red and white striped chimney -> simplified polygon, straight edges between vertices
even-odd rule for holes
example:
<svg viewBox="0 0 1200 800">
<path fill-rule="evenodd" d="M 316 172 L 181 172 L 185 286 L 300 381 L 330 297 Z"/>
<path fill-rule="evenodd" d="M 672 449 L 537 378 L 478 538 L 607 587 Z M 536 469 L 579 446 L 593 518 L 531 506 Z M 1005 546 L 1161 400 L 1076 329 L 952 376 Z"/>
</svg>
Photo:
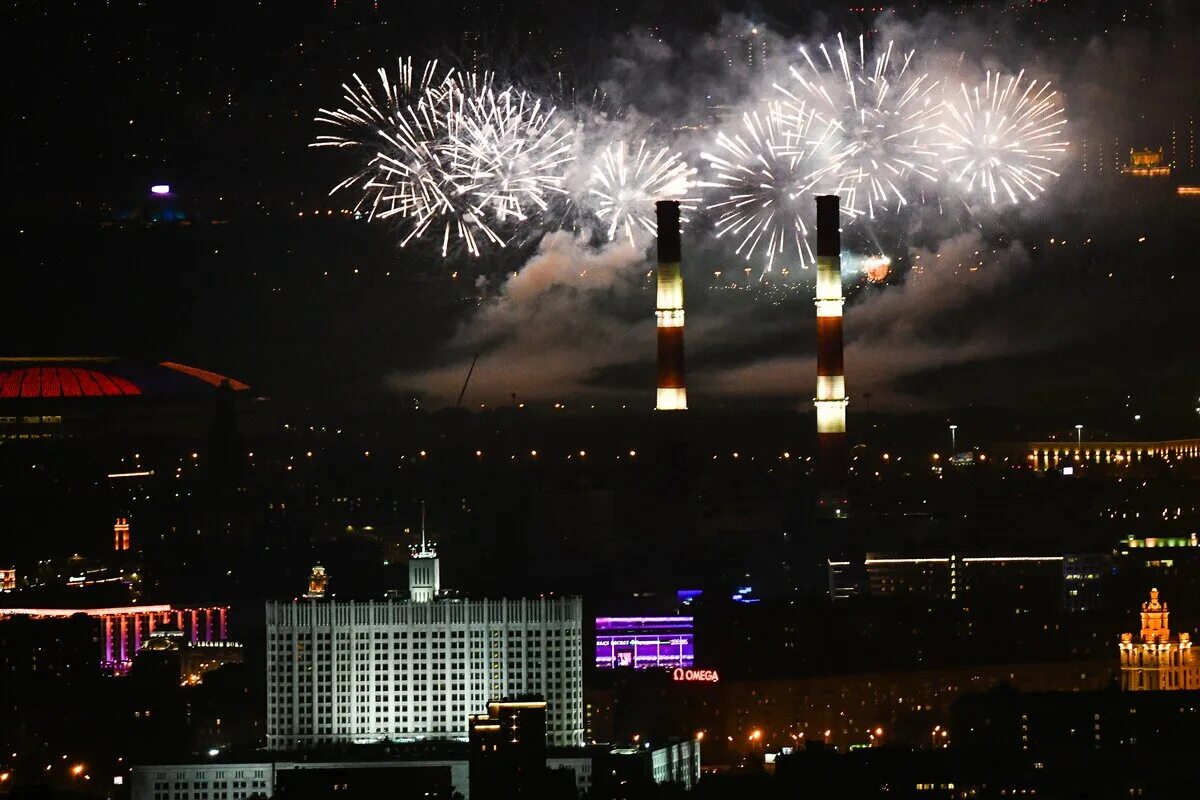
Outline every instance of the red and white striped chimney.
<svg viewBox="0 0 1200 800">
<path fill-rule="evenodd" d="M 837 510 L 846 503 L 846 479 L 848 464 L 848 451 L 846 431 L 846 410 L 848 402 L 845 385 L 843 355 L 843 303 L 840 258 L 840 198 L 835 195 L 817 196 L 817 274 L 815 300 L 817 319 L 817 376 L 815 404 L 816 408 L 818 449 L 817 472 L 819 505 Z"/>
<path fill-rule="evenodd" d="M 681 264 L 680 203 L 676 201 L 657 201 L 656 205 L 658 262 L 657 269 L 657 386 L 656 411 L 682 411 L 687 409 L 687 403 L 684 367 L 684 303 Z"/>
</svg>

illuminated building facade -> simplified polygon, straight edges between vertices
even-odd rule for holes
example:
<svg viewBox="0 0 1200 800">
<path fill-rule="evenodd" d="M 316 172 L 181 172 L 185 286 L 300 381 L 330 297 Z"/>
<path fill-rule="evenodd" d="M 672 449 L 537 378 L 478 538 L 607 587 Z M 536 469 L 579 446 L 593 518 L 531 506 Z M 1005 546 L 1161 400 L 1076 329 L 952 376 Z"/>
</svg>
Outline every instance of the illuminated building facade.
<svg viewBox="0 0 1200 800">
<path fill-rule="evenodd" d="M 130 527 L 127 518 L 123 517 L 116 518 L 113 528 L 113 549 L 117 552 L 123 552 L 130 550 Z"/>
<path fill-rule="evenodd" d="M 1124 174 L 1139 177 L 1168 177 L 1171 173 L 1171 167 L 1164 159 L 1163 149 L 1161 147 L 1156 150 L 1147 149 L 1139 150 L 1130 149 L 1129 164 L 1122 170 Z"/>
<path fill-rule="evenodd" d="M 1196 116 L 1189 116 L 1183 119 L 1177 119 L 1173 125 L 1171 137 L 1172 155 L 1171 166 L 1177 170 L 1192 171 L 1196 169 L 1197 162 L 1196 151 Z"/>
<path fill-rule="evenodd" d="M 657 201 L 656 206 L 658 241 L 657 290 L 657 384 L 656 411 L 679 411 L 688 409 L 684 365 L 684 301 L 681 265 L 680 205 L 678 201 Z"/>
<path fill-rule="evenodd" d="M 228 640 L 204 641 L 188 641 L 184 632 L 171 625 L 155 629 L 138 653 L 150 653 L 177 663 L 182 685 L 201 685 L 205 674 L 227 664 L 239 664 L 244 662 L 244 649 L 242 643 Z"/>
<path fill-rule="evenodd" d="M 735 35 L 732 41 L 724 47 L 722 52 L 728 66 L 737 68 L 746 67 L 750 72 L 760 73 L 765 71 L 768 62 L 769 52 L 768 36 L 757 27 L 752 27 L 748 31 Z"/>
<path fill-rule="evenodd" d="M 1111 582 L 1117 571 L 1111 554 L 1065 554 L 1063 562 L 1063 608 L 1070 613 L 1083 613 L 1104 610 L 1107 606 L 1107 598 Z"/>
<path fill-rule="evenodd" d="M 330 744 L 468 738 L 470 714 L 482 713 L 493 698 L 535 695 L 547 700 L 546 738 L 549 744 L 573 746 L 583 742 L 582 659 L 582 601 L 575 597 L 541 597 L 534 599 L 468 600 L 442 598 L 421 580 L 423 570 L 411 571 L 409 600 L 357 601 L 310 599 L 266 604 L 267 653 L 267 738 L 270 749 L 304 748 Z M 437 560 L 431 550 L 420 565 L 427 568 Z"/>
<path fill-rule="evenodd" d="M 461 756 L 441 759 L 427 757 L 421 760 L 390 759 L 385 761 L 269 760 L 254 762 L 211 762 L 138 766 L 131 768 L 130 800 L 194 800 L 207 797 L 211 800 L 244 800 L 251 797 L 270 798 L 276 794 L 313 796 L 318 792 L 378 797 L 397 794 L 396 787 L 401 785 L 419 795 L 443 797 L 455 794 L 469 799 L 469 762 Z"/>
<path fill-rule="evenodd" d="M 595 665 L 599 669 L 632 668 L 636 669 L 688 667 L 694 666 L 694 618 L 689 616 L 669 616 L 665 617 L 602 617 L 595 620 L 596 630 Z"/>
<path fill-rule="evenodd" d="M 0 592 L 5 593 L 15 591 L 17 583 L 17 574 L 15 566 L 8 568 L 0 568 Z"/>
<path fill-rule="evenodd" d="M 1042 471 L 1057 470 L 1070 466 L 1121 468 L 1152 461 L 1157 463 L 1189 460 L 1193 460 L 1200 456 L 1200 439 L 1187 439 L 1156 441 L 1079 442 L 1071 441 L 1053 441 L 1031 442 L 1025 446 L 1026 459 L 1032 467 Z"/>
<path fill-rule="evenodd" d="M 1156 690 L 1200 690 L 1200 664 L 1193 650 L 1189 633 L 1183 632 L 1173 637 L 1169 625 L 1169 612 L 1167 603 L 1160 601 L 1158 589 L 1151 589 L 1149 600 L 1142 603 L 1140 633 L 1136 642 L 1132 633 L 1122 633 L 1119 646 L 1122 689 L 1129 691 Z"/>
<path fill-rule="evenodd" d="M 817 196 L 817 272 L 815 301 L 817 318 L 817 378 L 815 403 L 817 420 L 819 505 L 839 511 L 846 501 L 845 486 L 848 457 L 846 431 L 846 413 L 847 403 L 843 359 L 843 304 L 840 249 L 840 198 L 835 195 Z"/>
<path fill-rule="evenodd" d="M 220 606 L 174 609 L 170 604 L 84 609 L 34 608 L 0 608 L 0 618 L 11 616 L 24 616 L 34 619 L 64 619 L 84 614 L 100 624 L 100 665 L 103 672 L 114 675 L 125 675 L 132 665 L 134 656 L 159 628 L 172 625 L 190 645 L 224 642 L 228 639 L 227 615 L 228 607 Z"/>
<path fill-rule="evenodd" d="M 836 601 L 864 592 L 873 597 L 922 597 L 969 603 L 972 597 L 1000 595 L 1020 591 L 1021 603 L 1057 604 L 1061 599 L 1067 569 L 1078 569 L 1075 561 L 1083 556 L 1072 556 L 1069 565 L 1066 556 L 1033 554 L 1019 555 L 962 555 L 955 553 L 906 556 L 870 552 L 861 560 L 828 560 L 827 565 L 830 597 Z"/>
<path fill-rule="evenodd" d="M 551 793 L 546 762 L 546 724 L 547 706 L 545 700 L 531 699 L 493 701 L 488 704 L 487 713 L 470 715 L 469 723 L 471 796 L 479 800 L 487 798 L 539 797 Z"/>
<path fill-rule="evenodd" d="M 304 596 L 311 599 L 321 598 L 325 596 L 326 591 L 329 578 L 324 567 L 320 565 L 317 565 L 312 568 L 308 583 L 308 588 Z"/>
</svg>

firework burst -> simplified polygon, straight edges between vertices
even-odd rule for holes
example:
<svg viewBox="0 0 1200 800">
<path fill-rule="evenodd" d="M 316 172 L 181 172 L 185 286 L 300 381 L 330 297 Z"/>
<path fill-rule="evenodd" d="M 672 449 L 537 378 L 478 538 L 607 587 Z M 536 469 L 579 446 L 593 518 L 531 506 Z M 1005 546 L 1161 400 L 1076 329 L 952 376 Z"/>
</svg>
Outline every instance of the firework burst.
<svg viewBox="0 0 1200 800">
<path fill-rule="evenodd" d="M 487 80 L 475 85 L 468 85 L 468 91 L 456 92 L 448 118 L 448 147 L 451 157 L 448 179 L 460 193 L 472 197 L 478 209 L 485 210 L 498 222 L 524 222 L 548 208 L 550 196 L 564 193 L 564 170 L 573 158 L 574 126 L 555 114 L 555 108 L 543 108 L 541 101 L 510 86 L 497 92 Z"/>
<path fill-rule="evenodd" d="M 635 234 L 644 232 L 652 236 L 657 234 L 654 204 L 659 199 L 680 199 L 682 210 L 694 210 L 696 199 L 684 197 L 696 172 L 683 161 L 681 152 L 672 153 L 666 146 L 653 151 L 643 139 L 633 151 L 624 141 L 612 143 L 602 151 L 592 171 L 590 194 L 596 205 L 596 216 L 607 225 L 606 234 L 610 241 L 623 234 L 631 246 L 636 246 Z"/>
<path fill-rule="evenodd" d="M 453 72 L 440 72 L 436 60 L 427 64 L 418 73 L 411 59 L 399 59 L 395 81 L 383 67 L 377 70 L 380 87 L 374 92 L 357 74 L 353 75 L 353 84 L 342 84 L 344 107 L 335 110 L 319 109 L 315 122 L 333 130 L 317 136 L 311 147 L 329 147 L 359 151 L 364 157 L 358 170 L 330 190 L 331 195 L 342 190 L 358 189 L 363 193 L 355 207 L 356 212 L 366 208 L 370 217 L 380 212 L 411 213 L 420 205 L 419 198 L 395 197 L 392 206 L 384 202 L 384 194 L 393 194 L 385 186 L 372 185 L 385 153 L 389 153 L 392 165 L 416 176 L 424 173 L 433 155 L 430 146 L 440 137 L 444 121 L 438 110 L 453 84 Z"/>
<path fill-rule="evenodd" d="M 760 109 L 743 114 L 742 127 L 731 134 L 718 133 L 715 143 L 716 153 L 702 152 L 700 157 L 709 164 L 710 176 L 698 185 L 713 188 L 717 196 L 707 207 L 719 214 L 714 227 L 718 238 L 729 237 L 737 241 L 735 252 L 749 260 L 759 251 L 765 256 L 765 272 L 772 271 L 776 258 L 806 268 L 814 259 L 805 218 L 811 211 L 810 195 L 821 175 L 820 158 L 826 139 L 814 114 L 801 106 L 789 109 L 776 101 Z"/>
<path fill-rule="evenodd" d="M 873 219 L 876 213 L 908 204 L 905 189 L 914 177 L 937 181 L 937 153 L 928 142 L 938 128 L 941 105 L 933 93 L 938 83 L 910 69 L 914 51 L 898 54 L 892 42 L 870 63 L 861 35 L 856 53 L 848 52 L 840 34 L 834 54 L 822 43 L 816 60 L 802 47 L 803 64 L 790 70 L 794 86 L 775 86 L 792 103 L 808 103 L 819 119 L 835 130 L 836 145 L 828 150 L 819 177 L 821 185 L 843 196 L 844 210 L 854 217 L 863 214 Z"/>
<path fill-rule="evenodd" d="M 959 97 L 946 100 L 942 128 L 946 139 L 941 144 L 950 180 L 970 196 L 984 196 L 994 205 L 1000 202 L 1017 203 L 1023 200 L 1034 200 L 1043 192 L 1047 181 L 1059 175 L 1052 168 L 1068 146 L 1063 136 L 1067 120 L 1057 92 L 1051 90 L 1049 81 L 1039 84 L 1035 78 L 1022 86 L 1024 70 L 1006 80 L 998 73 L 987 72 L 983 87 L 975 86 L 971 91 L 963 84 Z"/>
</svg>

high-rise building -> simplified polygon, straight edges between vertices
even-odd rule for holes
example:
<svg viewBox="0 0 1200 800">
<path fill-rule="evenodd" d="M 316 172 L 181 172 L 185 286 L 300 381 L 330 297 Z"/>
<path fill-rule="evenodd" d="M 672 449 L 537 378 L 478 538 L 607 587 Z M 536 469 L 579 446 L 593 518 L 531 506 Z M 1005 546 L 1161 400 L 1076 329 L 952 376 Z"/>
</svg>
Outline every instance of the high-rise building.
<svg viewBox="0 0 1200 800">
<path fill-rule="evenodd" d="M 1121 689 L 1132 691 L 1147 690 L 1200 690 L 1200 664 L 1195 655 L 1189 633 L 1183 632 L 1173 637 L 1170 630 L 1168 605 L 1160 601 L 1158 589 L 1150 589 L 1150 599 L 1142 604 L 1140 639 L 1135 642 L 1133 633 L 1122 633 L 1119 648 L 1121 664 Z"/>
<path fill-rule="evenodd" d="M 301 748 L 328 744 L 441 739 L 468 740 L 469 716 L 485 712 L 492 698 L 537 695 L 547 701 L 546 736 L 548 744 L 573 746 L 583 744 L 582 659 L 582 601 L 576 597 L 541 597 L 534 599 L 467 600 L 441 597 L 437 554 L 426 544 L 410 570 L 409 598 L 353 602 L 312 597 L 266 604 L 267 736 L 271 749 Z"/>
<path fill-rule="evenodd" d="M 126 517 L 117 517 L 113 527 L 113 547 L 114 551 L 119 552 L 128 551 L 130 548 L 130 526 Z"/>
</svg>

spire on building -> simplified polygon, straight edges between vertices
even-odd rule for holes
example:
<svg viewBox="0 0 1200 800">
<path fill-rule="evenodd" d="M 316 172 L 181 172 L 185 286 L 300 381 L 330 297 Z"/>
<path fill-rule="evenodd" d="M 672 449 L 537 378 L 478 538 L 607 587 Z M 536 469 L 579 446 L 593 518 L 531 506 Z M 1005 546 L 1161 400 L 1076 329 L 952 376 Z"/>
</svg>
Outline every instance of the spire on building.
<svg viewBox="0 0 1200 800">
<path fill-rule="evenodd" d="M 1142 603 L 1141 620 L 1141 641 L 1146 643 L 1169 642 L 1170 638 L 1169 617 L 1169 612 L 1167 604 L 1159 601 L 1159 591 L 1153 587 L 1150 591 L 1150 600 Z"/>
<path fill-rule="evenodd" d="M 426 530 L 426 521 L 425 502 L 421 502 L 421 545 L 412 547 L 409 563 L 409 598 L 416 602 L 428 602 L 436 598 L 440 591 L 440 564 L 434 545 L 428 541 Z"/>
</svg>

